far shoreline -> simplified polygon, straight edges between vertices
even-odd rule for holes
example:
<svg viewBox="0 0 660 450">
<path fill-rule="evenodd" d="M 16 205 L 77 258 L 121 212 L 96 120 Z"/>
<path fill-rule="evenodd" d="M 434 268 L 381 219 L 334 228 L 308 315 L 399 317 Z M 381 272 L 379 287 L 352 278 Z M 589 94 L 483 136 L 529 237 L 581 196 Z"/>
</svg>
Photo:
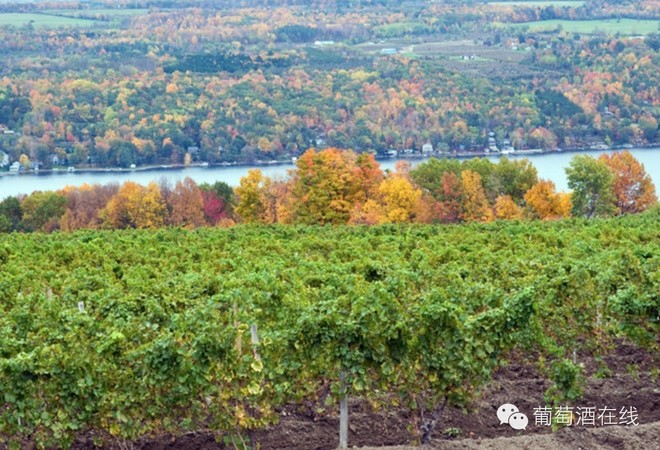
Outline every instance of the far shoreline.
<svg viewBox="0 0 660 450">
<path fill-rule="evenodd" d="M 250 163 L 242 163 L 234 162 L 178 164 L 138 166 L 131 168 L 110 167 L 102 168 L 80 168 L 69 166 L 62 169 L 43 169 L 18 172 L 0 172 L 0 177 L 58 175 L 105 173 L 125 173 L 159 171 L 179 171 L 190 168 L 241 168 L 252 167 L 256 168 L 263 167 L 289 165 L 296 166 L 292 160 L 271 160 L 269 161 L 258 161 Z M 433 158 L 440 159 L 446 158 L 451 159 L 461 159 L 491 157 L 530 157 L 553 154 L 566 154 L 589 153 L 615 152 L 627 150 L 660 150 L 660 143 L 656 142 L 652 144 L 640 145 L 632 147 L 625 147 L 621 146 L 604 148 L 595 148 L 591 147 L 547 150 L 541 149 L 517 150 L 513 153 L 504 154 L 500 152 L 489 152 L 435 153 L 427 155 L 416 154 L 410 155 L 401 155 L 386 157 L 377 156 L 376 161 L 421 161 Z"/>
</svg>

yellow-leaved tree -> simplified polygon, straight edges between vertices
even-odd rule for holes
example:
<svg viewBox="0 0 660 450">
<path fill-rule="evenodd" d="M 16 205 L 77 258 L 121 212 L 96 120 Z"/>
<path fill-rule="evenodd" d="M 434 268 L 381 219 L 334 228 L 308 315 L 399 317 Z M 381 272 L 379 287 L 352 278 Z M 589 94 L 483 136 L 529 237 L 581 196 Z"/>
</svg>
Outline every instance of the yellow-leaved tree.
<svg viewBox="0 0 660 450">
<path fill-rule="evenodd" d="M 235 210 L 242 223 L 267 223 L 267 207 L 266 197 L 268 190 L 268 180 L 259 169 L 251 169 L 246 176 L 241 178 L 240 185 L 234 190 L 238 201 Z"/>
<path fill-rule="evenodd" d="M 379 191 L 382 201 L 382 222 L 389 223 L 396 223 L 411 222 L 422 196 L 421 190 L 415 187 L 408 179 L 403 176 L 395 175 L 384 180 L 379 187 Z"/>
<path fill-rule="evenodd" d="M 482 183 L 481 176 L 477 173 L 470 170 L 465 170 L 461 172 L 462 199 L 463 209 L 463 219 L 467 221 L 471 221 L 488 222 L 493 220 L 494 216 L 485 194 Z"/>
<path fill-rule="evenodd" d="M 146 187 L 130 181 L 123 184 L 117 193 L 109 202 L 101 214 L 107 227 L 120 229 L 125 228 L 156 228 L 164 226 L 167 210 L 165 202 L 158 186 L 154 181 Z"/>
<path fill-rule="evenodd" d="M 518 220 L 523 218 L 523 213 L 522 209 L 517 205 L 511 196 L 507 195 L 501 195 L 496 198 L 495 204 L 495 215 L 497 219 L 504 220 Z"/>
<path fill-rule="evenodd" d="M 526 203 L 533 217 L 544 220 L 550 220 L 570 217 L 572 206 L 571 198 L 570 194 L 564 193 L 556 193 L 554 182 L 547 180 L 541 180 L 527 191 L 524 197 Z"/>
<path fill-rule="evenodd" d="M 293 222 L 308 224 L 325 224 L 329 223 L 340 224 L 348 222 L 355 203 L 356 184 L 357 180 L 354 172 L 356 156 L 353 152 L 340 150 L 335 148 L 329 148 L 319 152 L 312 149 L 305 152 L 298 160 L 296 164 L 297 168 L 293 171 L 291 180 L 292 218 Z"/>
</svg>

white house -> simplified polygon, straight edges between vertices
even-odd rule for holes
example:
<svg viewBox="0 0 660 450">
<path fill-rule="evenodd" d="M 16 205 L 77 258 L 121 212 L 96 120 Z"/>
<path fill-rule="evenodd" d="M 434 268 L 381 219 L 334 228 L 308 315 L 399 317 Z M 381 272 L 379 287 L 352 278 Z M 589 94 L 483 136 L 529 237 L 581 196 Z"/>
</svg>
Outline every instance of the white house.
<svg viewBox="0 0 660 450">
<path fill-rule="evenodd" d="M 433 145 L 429 143 L 427 143 L 422 146 L 422 154 L 425 155 L 430 155 L 432 152 L 433 154 Z"/>
<path fill-rule="evenodd" d="M 12 163 L 9 170 L 11 171 L 9 172 L 19 172 L 20 168 L 20 164 L 17 160 L 16 162 Z"/>
</svg>

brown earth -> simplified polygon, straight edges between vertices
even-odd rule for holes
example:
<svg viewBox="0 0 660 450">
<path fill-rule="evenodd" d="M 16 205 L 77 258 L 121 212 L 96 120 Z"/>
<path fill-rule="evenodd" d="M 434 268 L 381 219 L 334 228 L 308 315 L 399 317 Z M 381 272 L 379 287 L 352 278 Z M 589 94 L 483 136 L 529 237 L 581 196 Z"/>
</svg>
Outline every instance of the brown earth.
<svg viewBox="0 0 660 450">
<path fill-rule="evenodd" d="M 409 430 L 417 418 L 406 410 L 374 411 L 364 402 L 353 400 L 350 405 L 349 447 L 382 448 L 387 447 L 400 450 L 431 448 L 446 449 L 553 449 L 562 448 L 615 449 L 660 449 L 660 389 L 658 385 L 658 355 L 622 343 L 600 361 L 590 357 L 577 357 L 577 361 L 583 363 L 588 378 L 583 397 L 572 406 L 588 406 L 617 408 L 616 422 L 621 408 L 636 407 L 640 426 L 611 425 L 607 426 L 575 426 L 552 433 L 550 427 L 534 425 L 534 408 L 544 404 L 544 394 L 550 383 L 542 377 L 534 366 L 514 361 L 498 372 L 481 397 L 465 411 L 455 408 L 447 408 L 437 428 L 432 446 L 420 447 L 402 447 L 416 444 L 416 436 Z M 322 415 L 315 415 L 310 407 L 290 407 L 282 411 L 280 423 L 269 429 L 255 432 L 254 438 L 261 449 L 315 450 L 332 450 L 338 446 L 338 419 L 336 410 Z M 193 449 L 212 450 L 231 448 L 217 442 L 213 434 L 206 432 L 197 432 L 178 437 L 165 436 L 133 443 L 133 448 L 145 450 Z M 496 415 L 497 408 L 503 403 L 513 403 L 530 418 L 527 430 L 515 430 L 506 424 L 500 425 Z M 93 449 L 89 435 L 78 440 L 74 449 Z M 605 366 L 610 372 L 604 379 L 602 373 Z M 595 376 L 600 369 L 600 377 Z"/>
<path fill-rule="evenodd" d="M 486 439 L 462 439 L 453 441 L 441 440 L 435 441 L 432 446 L 414 447 L 362 447 L 362 450 L 429 450 L 433 449 L 450 450 L 510 450 L 514 449 L 545 450 L 570 449 L 609 450 L 647 450 L 660 448 L 660 423 L 656 422 L 649 424 L 643 424 L 637 427 L 611 427 L 591 429 L 580 428 L 566 429 L 550 434 L 535 434 L 512 437 L 502 437 Z"/>
</svg>

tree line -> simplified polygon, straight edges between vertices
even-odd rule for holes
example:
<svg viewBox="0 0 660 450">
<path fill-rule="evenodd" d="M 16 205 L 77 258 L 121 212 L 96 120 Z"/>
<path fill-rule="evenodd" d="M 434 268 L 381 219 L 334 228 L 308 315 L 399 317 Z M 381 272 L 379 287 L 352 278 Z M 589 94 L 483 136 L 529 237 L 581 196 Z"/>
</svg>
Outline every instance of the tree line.
<svg viewBox="0 0 660 450">
<path fill-rule="evenodd" d="M 548 220 L 572 217 L 601 217 L 642 212 L 657 202 L 654 184 L 642 165 L 627 151 L 603 155 L 597 159 L 587 155 L 575 156 L 566 171 L 571 193 L 557 192 L 553 182 L 538 178 L 536 169 L 527 159 L 519 160 L 500 159 L 497 164 L 487 160 L 431 159 L 413 168 L 407 162 L 399 162 L 394 171 L 383 171 L 372 154 L 328 149 L 321 151 L 309 150 L 301 156 L 287 178 L 268 178 L 257 169 L 250 170 L 235 189 L 222 182 L 197 185 L 190 177 L 172 184 L 165 180 L 145 186 L 134 183 L 70 187 L 54 192 L 35 192 L 27 196 L 5 198 L 0 204 L 0 231 L 72 231 L 83 228 L 102 229 L 221 226 L 229 226 L 239 223 L 329 224 L 440 223 L 485 222 L 496 220 Z"/>
</svg>

